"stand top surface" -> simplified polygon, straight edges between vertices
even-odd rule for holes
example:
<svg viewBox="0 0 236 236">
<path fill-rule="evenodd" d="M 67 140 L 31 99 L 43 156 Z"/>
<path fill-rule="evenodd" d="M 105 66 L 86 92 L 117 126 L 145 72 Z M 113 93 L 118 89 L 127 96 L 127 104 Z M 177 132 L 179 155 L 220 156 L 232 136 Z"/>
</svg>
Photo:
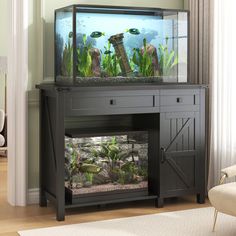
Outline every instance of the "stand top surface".
<svg viewBox="0 0 236 236">
<path fill-rule="evenodd" d="M 128 90 L 148 90 L 169 89 L 204 89 L 208 88 L 208 85 L 203 85 L 187 83 L 175 83 L 147 84 L 119 84 L 89 85 L 78 85 L 76 86 L 71 84 L 65 85 L 58 85 L 53 82 L 49 83 L 43 83 L 36 85 L 36 88 L 42 90 L 61 91 L 73 92 L 80 91 L 107 91 Z"/>
</svg>

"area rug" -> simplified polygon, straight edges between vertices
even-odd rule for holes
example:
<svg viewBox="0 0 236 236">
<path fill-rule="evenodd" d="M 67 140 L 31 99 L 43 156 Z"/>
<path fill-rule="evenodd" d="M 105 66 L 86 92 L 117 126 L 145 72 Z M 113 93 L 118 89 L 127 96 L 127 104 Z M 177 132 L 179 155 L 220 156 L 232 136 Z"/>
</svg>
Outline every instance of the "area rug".
<svg viewBox="0 0 236 236">
<path fill-rule="evenodd" d="M 212 226 L 214 209 L 210 207 L 204 208 L 189 210 L 164 213 L 133 217 L 110 220 L 70 225 L 46 228 L 17 232 L 22 236 L 209 236 L 236 236 L 236 218 L 223 214 L 219 214 L 215 233 L 211 232 Z"/>
</svg>

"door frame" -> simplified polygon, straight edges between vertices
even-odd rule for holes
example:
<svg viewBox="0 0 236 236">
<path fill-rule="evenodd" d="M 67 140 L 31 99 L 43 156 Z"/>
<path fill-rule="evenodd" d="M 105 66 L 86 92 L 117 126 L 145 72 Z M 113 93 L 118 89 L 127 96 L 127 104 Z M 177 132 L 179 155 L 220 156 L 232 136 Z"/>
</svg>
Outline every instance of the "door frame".
<svg viewBox="0 0 236 236">
<path fill-rule="evenodd" d="M 26 206 L 27 202 L 28 171 L 27 164 L 27 140 L 28 108 L 27 97 L 28 75 L 28 25 L 29 27 L 28 12 L 29 0 L 8 0 L 8 20 L 9 24 L 8 39 L 9 44 L 8 47 L 8 65 L 7 88 L 7 94 L 8 120 L 7 124 L 8 134 L 7 140 L 8 140 L 8 184 L 7 194 L 9 203 L 14 206 Z"/>
</svg>

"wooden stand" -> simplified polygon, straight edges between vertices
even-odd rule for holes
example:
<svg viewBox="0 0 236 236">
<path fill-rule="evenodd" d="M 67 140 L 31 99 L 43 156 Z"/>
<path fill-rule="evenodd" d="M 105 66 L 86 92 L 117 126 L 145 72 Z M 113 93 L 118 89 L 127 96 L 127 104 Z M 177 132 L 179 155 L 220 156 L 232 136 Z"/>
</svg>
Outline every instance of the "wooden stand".
<svg viewBox="0 0 236 236">
<path fill-rule="evenodd" d="M 164 198 L 181 196 L 189 194 L 196 194 L 198 203 L 204 203 L 205 183 L 205 170 L 206 166 L 205 157 L 205 87 L 198 85 L 151 85 L 88 87 L 80 87 L 58 86 L 54 84 L 42 84 L 37 87 L 41 90 L 40 115 L 40 206 L 47 206 L 47 199 L 56 205 L 57 213 L 57 220 L 65 220 L 65 208 L 93 205 L 102 205 L 110 203 L 149 199 L 154 199 L 157 207 L 162 207 Z M 64 168 L 65 156 L 64 158 L 65 134 L 68 127 L 77 135 L 96 135 L 102 130 L 113 127 L 112 130 L 118 130 L 125 126 L 127 130 L 143 129 L 148 131 L 149 142 L 148 149 L 149 168 L 148 173 L 148 192 L 144 194 L 138 193 L 124 193 L 120 199 L 112 198 L 112 193 L 108 196 L 94 196 L 84 201 L 66 202 L 65 195 Z M 70 123 L 73 117 L 73 124 Z"/>
</svg>

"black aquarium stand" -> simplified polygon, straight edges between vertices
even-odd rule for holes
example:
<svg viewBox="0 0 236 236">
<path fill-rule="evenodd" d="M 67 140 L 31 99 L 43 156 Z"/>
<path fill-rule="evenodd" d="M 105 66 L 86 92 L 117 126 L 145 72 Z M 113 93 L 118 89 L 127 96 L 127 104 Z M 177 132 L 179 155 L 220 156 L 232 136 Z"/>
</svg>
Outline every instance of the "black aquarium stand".
<svg viewBox="0 0 236 236">
<path fill-rule="evenodd" d="M 205 172 L 206 168 L 205 151 L 205 94 L 206 86 L 186 84 L 141 85 L 97 86 L 78 87 L 74 86 L 61 86 L 45 83 L 37 86 L 40 90 L 40 206 L 45 207 L 48 200 L 55 205 L 57 213 L 57 221 L 65 220 L 65 209 L 75 207 L 149 199 L 154 199 L 157 207 L 162 207 L 164 198 L 181 196 L 191 194 L 196 194 L 198 203 L 205 203 Z M 144 191 L 130 192 L 112 193 L 104 195 L 97 194 L 81 199 L 72 199 L 68 201 L 65 189 L 65 134 L 74 137 L 88 137 L 107 134 L 119 134 L 142 130 L 148 131 L 148 160 L 149 164 L 148 175 L 148 189 Z"/>
</svg>

